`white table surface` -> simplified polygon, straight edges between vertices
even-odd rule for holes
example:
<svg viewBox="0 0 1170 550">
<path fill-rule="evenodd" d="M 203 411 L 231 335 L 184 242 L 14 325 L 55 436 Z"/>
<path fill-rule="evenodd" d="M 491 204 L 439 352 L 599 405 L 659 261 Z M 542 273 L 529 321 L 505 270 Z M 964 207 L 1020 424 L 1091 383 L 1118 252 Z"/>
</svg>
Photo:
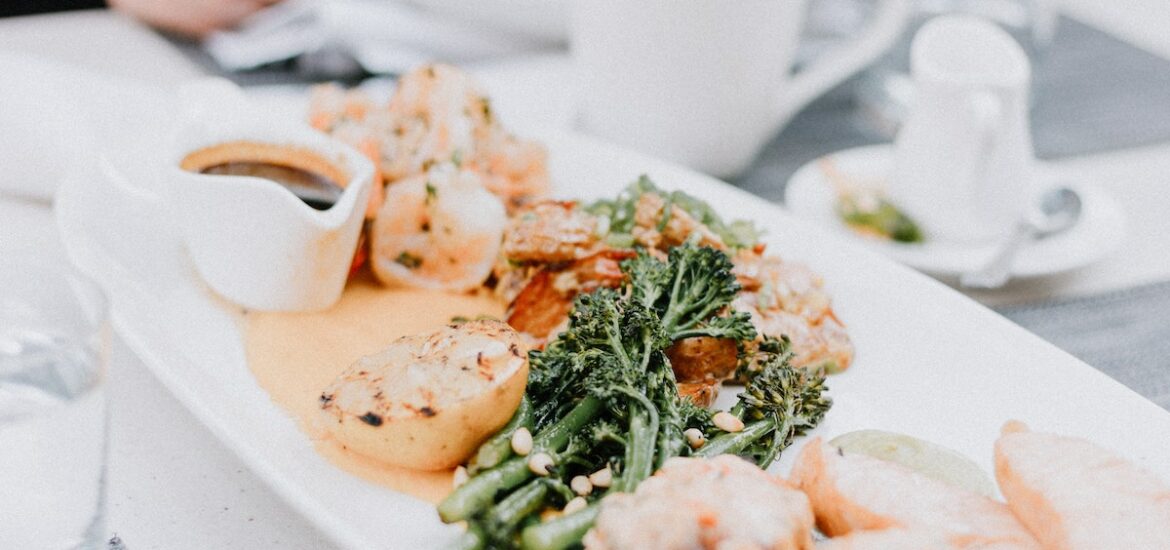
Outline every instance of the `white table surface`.
<svg viewBox="0 0 1170 550">
<path fill-rule="evenodd" d="M 319 549 L 332 547 L 310 524 L 290 509 L 180 405 L 122 342 L 115 340 L 110 374 L 111 432 L 109 526 L 133 550 L 157 548 L 202 548 L 247 549 L 258 548 Z M 1063 161 L 1058 167 L 1070 176 L 1104 188 L 1117 198 L 1128 216 L 1130 237 L 1108 261 L 1067 275 L 1013 285 L 1002 292 L 976 296 L 987 303 L 1004 303 L 1096 293 L 1170 278 L 1170 256 L 1165 243 L 1170 231 L 1170 144 Z M 165 41 L 132 22 L 105 12 L 80 13 L 0 20 L 0 51 L 18 52 L 81 65 L 98 72 L 168 85 L 200 73 Z M 48 203 L 0 197 L 0 256 L 15 253 L 57 258 L 63 255 Z M 1151 49 L 1170 56 L 1170 45 L 1136 19 L 1120 20 L 1115 11 L 1103 15 L 1105 27 Z M 1068 0 L 1083 6 L 1072 13 L 1091 18 L 1097 12 L 1088 1 Z M 1127 0 L 1152 4 L 1152 0 Z"/>
</svg>

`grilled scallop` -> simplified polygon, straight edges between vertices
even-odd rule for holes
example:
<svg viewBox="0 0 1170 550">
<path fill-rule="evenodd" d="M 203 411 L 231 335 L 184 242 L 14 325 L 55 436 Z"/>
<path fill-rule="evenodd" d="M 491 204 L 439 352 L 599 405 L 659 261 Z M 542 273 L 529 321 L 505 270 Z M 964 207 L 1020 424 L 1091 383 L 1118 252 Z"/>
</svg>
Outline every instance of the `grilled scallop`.
<svg viewBox="0 0 1170 550">
<path fill-rule="evenodd" d="M 360 359 L 340 375 L 321 395 L 321 409 L 334 436 L 345 447 L 363 455 L 397 466 L 425 470 L 447 469 L 460 464 L 487 438 L 507 422 L 517 407 L 525 389 L 528 369 L 527 353 L 519 334 L 502 322 L 483 320 L 448 326 L 432 333 L 399 338 L 383 351 Z"/>
</svg>

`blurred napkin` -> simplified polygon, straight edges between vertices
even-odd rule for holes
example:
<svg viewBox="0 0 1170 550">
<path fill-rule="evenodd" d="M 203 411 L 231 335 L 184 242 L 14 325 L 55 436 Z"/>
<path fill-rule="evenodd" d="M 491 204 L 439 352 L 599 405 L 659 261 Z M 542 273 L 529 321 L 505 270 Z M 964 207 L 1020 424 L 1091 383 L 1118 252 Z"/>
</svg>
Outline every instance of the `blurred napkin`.
<svg viewBox="0 0 1170 550">
<path fill-rule="evenodd" d="M 385 0 L 287 0 L 251 16 L 235 29 L 214 33 L 204 43 L 204 48 L 223 69 L 231 71 L 245 70 L 306 55 L 328 52 L 350 58 L 372 74 L 399 74 L 423 63 L 439 60 L 455 63 L 464 63 L 540 49 L 544 44 L 538 40 L 446 18 L 419 8 Z"/>
</svg>

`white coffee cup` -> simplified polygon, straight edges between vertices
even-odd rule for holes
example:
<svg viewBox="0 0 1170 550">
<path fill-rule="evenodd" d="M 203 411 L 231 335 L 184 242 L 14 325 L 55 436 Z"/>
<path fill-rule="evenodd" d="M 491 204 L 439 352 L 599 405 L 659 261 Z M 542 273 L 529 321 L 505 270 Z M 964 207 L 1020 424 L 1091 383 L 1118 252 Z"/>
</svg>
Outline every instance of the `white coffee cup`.
<svg viewBox="0 0 1170 550">
<path fill-rule="evenodd" d="M 168 143 L 145 144 L 136 150 L 104 152 L 99 170 L 111 189 L 144 208 L 163 209 L 177 226 L 197 272 L 220 295 L 248 309 L 267 311 L 308 311 L 328 308 L 340 298 L 355 251 L 374 174 L 372 163 L 361 154 L 342 143 L 297 122 L 259 115 L 234 84 L 214 79 L 187 85 L 180 94 L 185 114 Z M 283 186 L 271 180 L 252 176 L 202 174 L 181 168 L 181 164 L 194 152 L 229 143 L 240 142 L 297 151 L 328 163 L 344 182 L 334 205 L 324 210 L 314 209 Z"/>
<path fill-rule="evenodd" d="M 897 38 L 904 24 L 906 0 L 881 0 L 868 27 L 850 42 L 824 54 L 793 75 L 792 71 L 806 9 L 806 0 L 636 0 L 577 0 L 573 6 L 571 40 L 578 73 L 582 123 L 588 133 L 719 176 L 732 176 L 746 168 L 764 144 L 800 108 L 877 57 Z"/>
<path fill-rule="evenodd" d="M 1009 232 L 1035 194 L 1032 178 L 1033 154 L 1028 115 L 1030 68 L 1026 54 L 1009 34 L 989 21 L 970 16 L 943 16 L 930 21 L 916 34 L 911 47 L 911 72 L 916 94 L 908 118 L 897 135 L 895 147 L 895 170 L 887 189 L 891 200 L 921 225 L 929 239 L 974 243 L 990 240 Z"/>
</svg>

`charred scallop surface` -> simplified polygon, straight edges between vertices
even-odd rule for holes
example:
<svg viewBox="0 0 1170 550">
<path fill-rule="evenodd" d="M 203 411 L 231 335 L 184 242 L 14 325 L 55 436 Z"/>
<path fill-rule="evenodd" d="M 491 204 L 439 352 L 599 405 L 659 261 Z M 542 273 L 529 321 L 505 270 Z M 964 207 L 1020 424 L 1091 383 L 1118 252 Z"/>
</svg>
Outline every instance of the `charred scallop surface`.
<svg viewBox="0 0 1170 550">
<path fill-rule="evenodd" d="M 381 352 L 360 359 L 344 371 L 321 395 L 321 409 L 335 438 L 349 449 L 378 460 L 399 466 L 430 470 L 452 467 L 461 462 L 489 435 L 504 425 L 518 405 L 524 390 L 528 368 L 527 351 L 518 333 L 502 322 L 491 320 L 479 320 L 445 327 L 432 333 L 409 336 L 398 339 Z"/>
</svg>

